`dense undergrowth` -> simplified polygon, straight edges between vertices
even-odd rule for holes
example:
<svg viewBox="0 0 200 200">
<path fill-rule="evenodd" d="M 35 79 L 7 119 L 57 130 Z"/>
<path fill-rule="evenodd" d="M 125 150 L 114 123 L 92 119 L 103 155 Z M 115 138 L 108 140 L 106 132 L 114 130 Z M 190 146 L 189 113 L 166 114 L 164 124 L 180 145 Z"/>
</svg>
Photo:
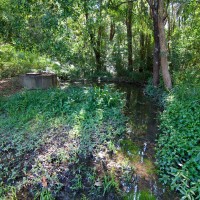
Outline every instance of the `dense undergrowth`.
<svg viewBox="0 0 200 200">
<path fill-rule="evenodd" d="M 35 70 L 45 70 L 47 66 L 52 66 L 53 64 L 44 56 L 39 55 L 39 53 L 33 51 L 31 52 L 26 51 L 22 50 L 17 50 L 13 45 L 7 44 L 1 44 L 1 40 L 0 42 L 0 79 L 5 78 L 16 76 L 24 73 L 29 72 L 34 69 Z"/>
<path fill-rule="evenodd" d="M 17 49 L 14 45 L 3 43 L 2 44 L 0 39 L 0 79 L 8 78 L 13 77 L 29 72 L 48 71 L 56 73 L 59 78 L 63 80 L 78 80 L 84 78 L 90 80 L 96 80 L 100 77 L 105 81 L 134 81 L 142 83 L 146 81 L 150 75 L 148 71 L 143 73 L 137 72 L 129 72 L 124 69 L 122 73 L 116 73 L 114 69 L 112 73 L 109 69 L 99 72 L 98 72 L 89 66 L 78 66 L 69 62 L 61 63 L 57 61 L 57 60 L 41 54 L 35 50 L 30 51 Z"/>
<path fill-rule="evenodd" d="M 160 132 L 157 148 L 157 162 L 159 169 L 160 180 L 165 184 L 169 184 L 173 190 L 178 191 L 181 195 L 182 199 L 200 199 L 200 88 L 198 67 L 191 70 L 186 70 L 184 76 L 179 73 L 176 74 L 175 79 L 175 87 L 170 93 L 162 92 L 162 87 L 157 90 L 151 86 L 147 86 L 146 92 L 158 99 L 164 107 L 164 111 L 161 115 L 160 122 Z"/>
<path fill-rule="evenodd" d="M 0 135 L 1 139 L 0 148 L 1 153 L 0 156 L 0 195 L 1 199 L 26 199 L 31 198 L 40 199 L 46 197 L 46 199 L 62 199 L 67 196 L 70 199 L 105 199 L 121 199 L 123 195 L 120 188 L 120 181 L 132 181 L 134 170 L 125 162 L 121 158 L 116 166 L 121 166 L 117 168 L 111 163 L 118 162 L 111 157 L 115 154 L 115 145 L 120 135 L 124 133 L 126 119 L 122 112 L 124 101 L 121 93 L 112 91 L 108 86 L 103 89 L 97 88 L 84 88 L 70 87 L 63 90 L 53 89 L 45 91 L 25 91 L 7 98 L 1 99 L 0 109 L 1 113 L 0 118 Z"/>
</svg>

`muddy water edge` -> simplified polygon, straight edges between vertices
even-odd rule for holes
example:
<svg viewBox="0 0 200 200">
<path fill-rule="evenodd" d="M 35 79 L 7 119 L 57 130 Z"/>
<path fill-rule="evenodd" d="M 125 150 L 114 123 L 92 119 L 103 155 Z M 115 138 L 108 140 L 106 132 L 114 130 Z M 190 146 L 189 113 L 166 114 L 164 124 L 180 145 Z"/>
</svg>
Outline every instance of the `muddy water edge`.
<svg viewBox="0 0 200 200">
<path fill-rule="evenodd" d="M 159 120 L 158 120 L 161 109 L 155 102 L 144 94 L 144 88 L 141 86 L 129 83 L 104 83 L 100 82 L 96 83 L 88 83 L 86 82 L 82 83 L 78 82 L 71 85 L 81 86 L 79 87 L 85 86 L 94 87 L 92 86 L 103 87 L 108 84 L 111 87 L 125 94 L 126 104 L 124 111 L 125 115 L 128 117 L 128 121 L 126 125 L 126 133 L 123 137 L 119 139 L 117 146 L 117 150 L 119 159 L 126 160 L 131 166 L 130 170 L 134 171 L 130 185 L 126 181 L 120 180 L 123 190 L 128 195 L 123 199 L 132 200 L 169 200 L 171 199 L 176 200 L 180 199 L 177 194 L 173 192 L 167 187 L 161 184 L 158 179 L 159 179 L 155 162 L 156 162 L 155 155 L 156 140 L 158 136 L 159 132 L 158 127 Z"/>
<path fill-rule="evenodd" d="M 179 199 L 178 195 L 172 192 L 166 187 L 159 183 L 158 179 L 157 170 L 155 164 L 156 161 L 155 156 L 156 139 L 157 139 L 159 133 L 158 128 L 158 119 L 161 109 L 158 105 L 145 95 L 142 87 L 131 84 L 109 84 L 114 88 L 124 93 L 126 98 L 126 102 L 125 113 L 128 118 L 127 128 L 126 134 L 123 139 L 119 143 L 119 150 L 123 152 L 130 160 L 134 166 L 134 186 L 129 186 L 122 183 L 127 193 L 127 199 L 131 199 L 135 200 L 140 199 L 147 199 L 168 200 L 170 199 L 177 200 Z"/>
</svg>

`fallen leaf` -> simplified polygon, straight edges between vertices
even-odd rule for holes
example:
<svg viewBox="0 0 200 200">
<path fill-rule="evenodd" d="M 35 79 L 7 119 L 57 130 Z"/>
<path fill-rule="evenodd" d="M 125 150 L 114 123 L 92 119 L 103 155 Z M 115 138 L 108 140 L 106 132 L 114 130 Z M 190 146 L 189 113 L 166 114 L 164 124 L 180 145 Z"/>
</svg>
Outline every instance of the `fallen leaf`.
<svg viewBox="0 0 200 200">
<path fill-rule="evenodd" d="M 42 179 L 42 186 L 46 188 L 47 186 L 47 180 L 45 176 L 43 176 Z"/>
</svg>

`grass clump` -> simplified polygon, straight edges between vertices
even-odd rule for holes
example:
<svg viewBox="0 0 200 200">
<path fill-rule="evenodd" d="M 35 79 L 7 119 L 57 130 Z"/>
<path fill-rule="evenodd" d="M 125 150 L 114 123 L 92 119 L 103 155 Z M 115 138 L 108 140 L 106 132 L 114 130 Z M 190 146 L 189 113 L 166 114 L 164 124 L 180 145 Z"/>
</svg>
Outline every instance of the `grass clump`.
<svg viewBox="0 0 200 200">
<path fill-rule="evenodd" d="M 109 144 L 114 142 L 118 136 L 122 134 L 125 130 L 125 118 L 122 112 L 124 101 L 121 93 L 112 90 L 106 86 L 102 89 L 97 87 L 91 88 L 86 88 L 70 87 L 64 90 L 52 89 L 45 91 L 27 91 L 2 99 L 0 105 L 0 135 L 1 139 L 0 144 L 0 160 L 2 161 L 0 165 L 0 176 L 1 188 L 13 186 L 17 186 L 17 194 L 26 194 L 27 196 L 19 197 L 24 199 L 35 195 L 56 197 L 60 198 L 67 193 L 73 199 L 76 195 L 86 193 L 86 196 L 100 196 L 115 188 L 102 185 L 94 186 L 98 179 L 101 183 L 106 183 L 103 178 L 109 171 L 104 172 L 102 168 L 102 162 L 98 155 L 100 151 L 106 154 L 109 148 Z M 42 179 L 46 180 L 45 185 L 46 191 L 40 189 L 43 185 Z M 4 190 L 1 195 L 8 195 Z"/>
<path fill-rule="evenodd" d="M 54 200 L 54 197 L 53 199 L 52 195 L 48 189 L 44 188 L 43 190 L 42 188 L 42 191 L 37 193 L 34 199 L 35 200 L 37 199 L 42 200 Z"/>
</svg>

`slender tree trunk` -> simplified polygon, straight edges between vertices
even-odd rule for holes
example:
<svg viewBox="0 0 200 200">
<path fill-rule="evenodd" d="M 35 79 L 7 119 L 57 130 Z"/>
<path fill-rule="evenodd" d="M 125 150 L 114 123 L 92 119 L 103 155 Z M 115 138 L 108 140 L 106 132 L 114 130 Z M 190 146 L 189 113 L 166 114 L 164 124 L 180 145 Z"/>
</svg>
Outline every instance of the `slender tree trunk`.
<svg viewBox="0 0 200 200">
<path fill-rule="evenodd" d="M 160 0 L 147 0 L 148 3 L 150 7 L 153 20 L 153 28 L 154 44 L 153 61 L 153 84 L 156 88 L 159 84 L 159 80 L 160 64 L 160 49 L 159 36 L 158 19 L 158 1 Z"/>
<path fill-rule="evenodd" d="M 102 69 L 101 47 L 102 31 L 102 26 L 100 25 L 99 24 L 98 31 L 97 39 L 95 39 L 95 36 L 93 32 L 92 31 L 90 25 L 88 28 L 89 35 L 90 37 L 90 41 L 95 55 L 96 69 L 97 72 L 101 71 Z M 87 6 L 88 1 L 86 0 L 84 0 L 84 6 L 85 14 L 86 24 L 88 23 L 89 19 L 88 7 Z M 102 4 L 102 0 L 99 0 L 99 17 L 101 17 L 101 10 Z"/>
<path fill-rule="evenodd" d="M 95 51 L 95 55 L 96 65 L 97 69 L 96 67 L 98 73 L 99 72 L 101 71 L 101 54 L 97 51 Z"/>
<path fill-rule="evenodd" d="M 110 27 L 110 41 L 112 41 L 114 37 L 115 33 L 115 24 L 112 20 L 111 22 Z"/>
<path fill-rule="evenodd" d="M 174 4 L 172 3 L 171 7 L 172 5 L 172 15 L 171 28 L 171 32 L 173 33 L 175 29 L 176 23 L 176 13 L 174 9 Z"/>
<path fill-rule="evenodd" d="M 166 40 L 165 32 L 164 27 L 164 21 L 163 16 L 164 4 L 163 0 L 159 0 L 158 11 L 158 20 L 159 36 L 160 48 L 161 66 L 163 78 L 166 89 L 171 89 L 172 87 L 171 77 L 169 72 L 168 65 L 168 57 L 167 59 L 168 54 Z"/>
<path fill-rule="evenodd" d="M 101 71 L 102 69 L 102 60 L 101 56 L 102 58 L 101 53 L 101 43 L 102 33 L 102 29 L 101 24 L 98 29 L 98 35 L 97 37 L 96 48 L 94 52 L 95 52 L 96 63 L 97 67 L 97 72 Z"/>
<path fill-rule="evenodd" d="M 96 58 L 97 72 L 101 71 L 103 66 L 102 59 L 101 43 L 102 41 L 102 34 L 103 28 L 101 22 L 98 28 L 98 32 L 96 44 L 96 51 L 95 56 Z M 102 4 L 103 0 L 99 0 L 99 17 L 101 21 L 102 18 Z"/>
<path fill-rule="evenodd" d="M 153 62 L 153 84 L 156 88 L 159 84 L 159 80 L 160 64 L 160 47 L 159 36 L 158 19 L 158 8 L 156 4 L 152 12 L 153 18 L 154 34 L 154 45 Z"/>
<path fill-rule="evenodd" d="M 169 14 L 167 18 L 168 20 L 168 39 L 167 37 L 168 41 L 170 41 L 171 37 L 171 21 L 172 23 L 171 17 Z M 169 54 L 170 56 L 170 43 L 168 42 L 167 46 Z M 169 8 L 170 10 L 170 5 Z"/>
<path fill-rule="evenodd" d="M 152 54 L 151 50 L 152 52 L 151 43 L 151 36 L 148 34 L 146 34 L 145 50 L 145 57 L 146 65 L 146 69 L 150 71 L 152 70 L 152 61 L 151 52 Z"/>
<path fill-rule="evenodd" d="M 141 62 L 140 63 L 139 72 L 143 72 L 144 67 L 145 63 L 145 36 L 143 32 L 140 32 L 140 58 Z"/>
<path fill-rule="evenodd" d="M 133 49 L 132 44 L 132 18 L 133 2 L 131 1 L 127 1 L 127 20 L 126 24 L 127 28 L 127 35 L 128 51 L 128 69 L 131 73 L 133 70 L 133 65 L 132 50 Z"/>
</svg>

